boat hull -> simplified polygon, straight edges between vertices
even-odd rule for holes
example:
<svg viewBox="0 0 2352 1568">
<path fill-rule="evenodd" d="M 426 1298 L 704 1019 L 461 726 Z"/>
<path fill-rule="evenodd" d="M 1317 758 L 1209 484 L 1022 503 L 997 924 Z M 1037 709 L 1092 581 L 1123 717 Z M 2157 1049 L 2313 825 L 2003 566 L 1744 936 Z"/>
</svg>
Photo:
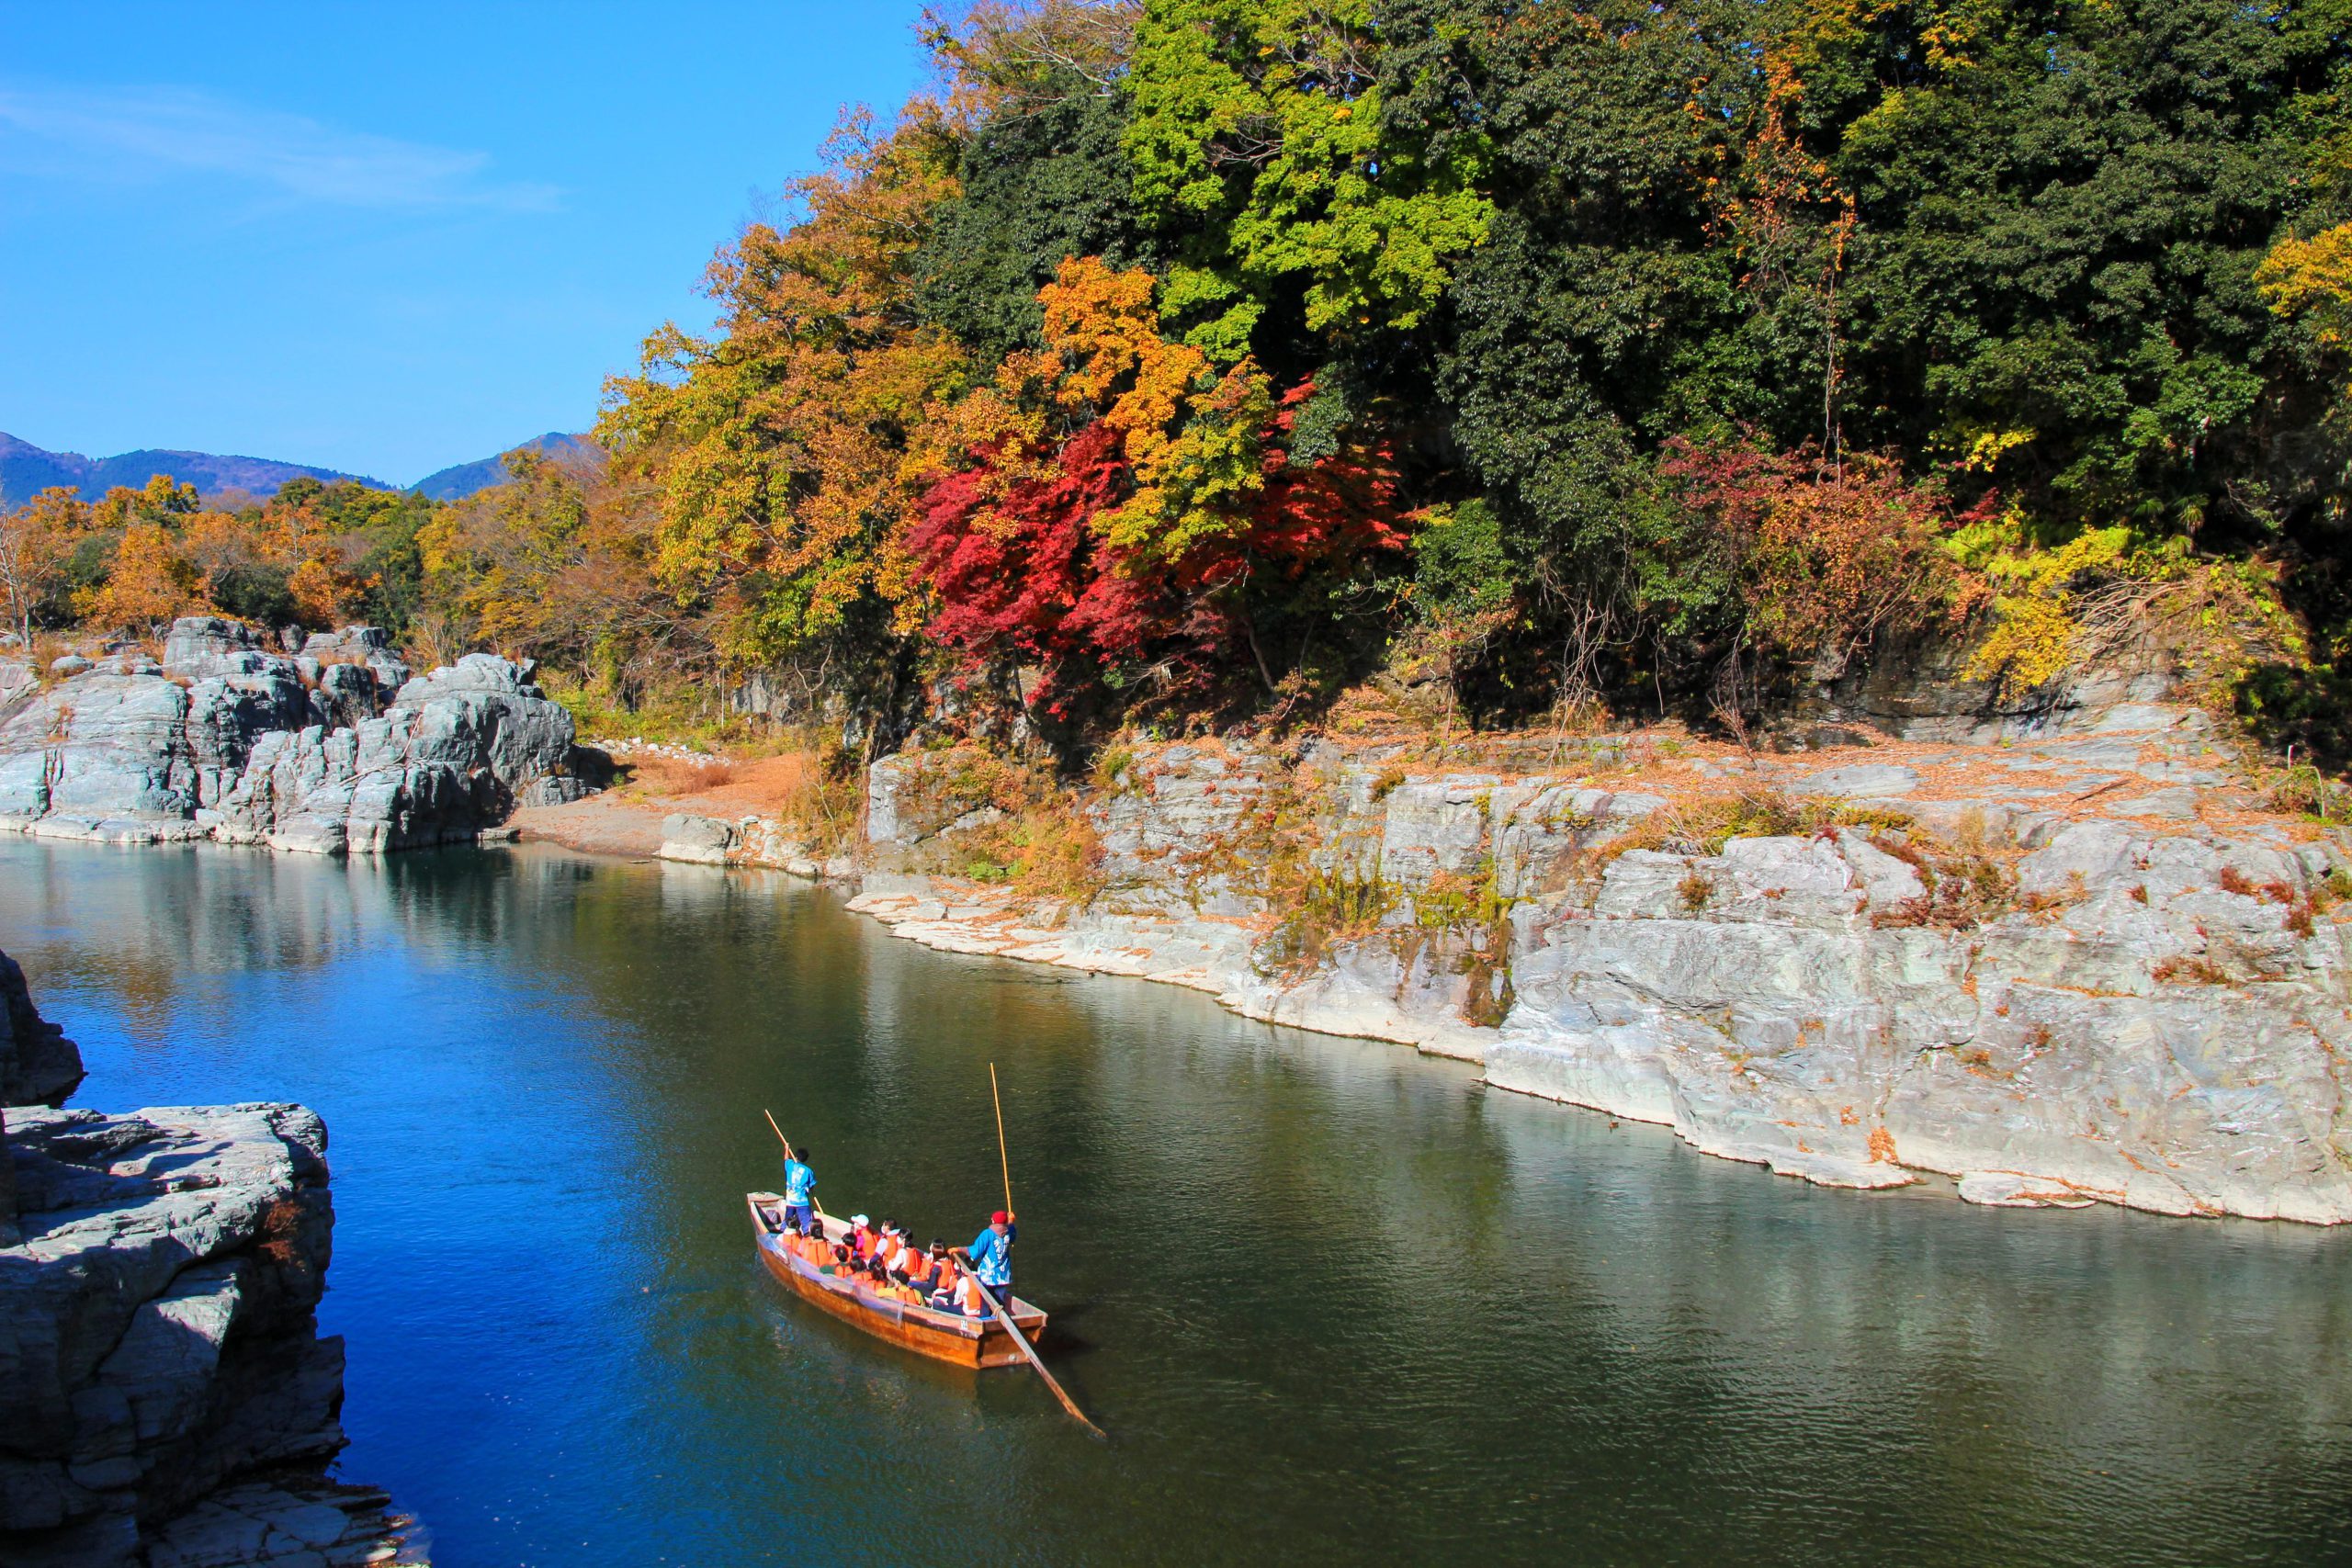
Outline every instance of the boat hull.
<svg viewBox="0 0 2352 1568">
<path fill-rule="evenodd" d="M 859 1287 L 840 1282 L 783 1249 L 777 1229 L 782 1200 L 776 1193 L 760 1192 L 746 1195 L 760 1260 L 777 1281 L 824 1311 L 872 1335 L 926 1358 L 975 1369 L 1023 1365 L 1026 1359 L 1001 1321 L 992 1316 L 981 1321 L 884 1300 Z M 1034 1342 L 1047 1322 L 1047 1314 L 1016 1297 L 1005 1304 L 1025 1337 Z M 848 1228 L 839 1220 L 820 1216 L 828 1238 L 840 1240 Z"/>
</svg>

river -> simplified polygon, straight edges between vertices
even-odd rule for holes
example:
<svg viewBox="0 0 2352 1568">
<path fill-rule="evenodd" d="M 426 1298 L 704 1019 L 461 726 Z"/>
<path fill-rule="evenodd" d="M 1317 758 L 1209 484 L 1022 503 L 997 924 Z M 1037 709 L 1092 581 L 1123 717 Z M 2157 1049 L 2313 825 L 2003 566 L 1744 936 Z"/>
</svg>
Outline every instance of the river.
<svg viewBox="0 0 2352 1568">
<path fill-rule="evenodd" d="M 2352 1553 L 2352 1236 L 2281 1224 L 1972 1209 L 1941 1193 L 1829 1191 L 1698 1155 L 1665 1133 L 1484 1089 L 1460 1064 L 1241 1021 L 1190 991 L 929 953 L 781 876 L 584 858 L 545 848 L 419 852 L 354 864 L 211 847 L 124 850 L 0 839 L 0 937 L 91 1066 L 77 1102 L 104 1108 L 266 1099 L 305 1101 L 329 1122 L 338 1226 L 322 1329 L 348 1338 L 345 1475 L 385 1486 L 424 1522 L 438 1564 L 1346 1562 L 1852 1564 L 2343 1562 Z M 789 1299 L 753 1261 L 741 1196 L 779 1170 L 763 1106 L 814 1148 L 822 1198 L 965 1242 L 1001 1197 L 987 1064 L 999 1066 L 1021 1223 L 1020 1290 L 1056 1314 L 1048 1353 L 1112 1442 L 1087 1438 L 1026 1372 L 971 1374 L 915 1361 Z"/>
</svg>

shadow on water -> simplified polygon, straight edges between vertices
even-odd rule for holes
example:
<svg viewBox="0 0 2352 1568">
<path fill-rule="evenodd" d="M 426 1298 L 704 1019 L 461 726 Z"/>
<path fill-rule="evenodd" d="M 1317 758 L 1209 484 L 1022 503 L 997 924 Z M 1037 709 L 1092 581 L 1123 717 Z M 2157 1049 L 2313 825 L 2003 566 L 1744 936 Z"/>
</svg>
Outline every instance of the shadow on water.
<svg viewBox="0 0 2352 1568">
<path fill-rule="evenodd" d="M 1972 1210 L 1939 1195 L 1830 1192 L 1698 1156 L 1662 1133 L 1483 1089 L 1459 1064 L 1245 1022 L 1193 993 L 922 952 L 780 878 L 541 852 L 424 852 L 354 866 L 215 848 L 124 852 L 0 840 L 0 938 L 90 1058 L 87 1104 L 299 1098 L 332 1126 L 339 1228 L 323 1327 L 349 1340 L 348 1472 L 386 1485 L 430 1523 L 444 1563 L 899 1562 L 949 1553 L 1035 1562 L 1486 1560 L 1629 1563 L 2326 1562 L 2352 1556 L 2352 1269 L 2335 1235 L 2286 1225 Z M 752 1261 L 741 1194 L 777 1175 L 764 1106 L 814 1150 L 823 1198 L 960 1244 L 1001 1199 L 986 1066 L 1001 1071 L 1023 1230 L 1020 1289 L 1056 1315 L 1051 1348 L 1074 1393 L 1117 1440 L 1091 1443 L 1027 1375 L 964 1373 L 893 1351 L 776 1291 Z"/>
</svg>

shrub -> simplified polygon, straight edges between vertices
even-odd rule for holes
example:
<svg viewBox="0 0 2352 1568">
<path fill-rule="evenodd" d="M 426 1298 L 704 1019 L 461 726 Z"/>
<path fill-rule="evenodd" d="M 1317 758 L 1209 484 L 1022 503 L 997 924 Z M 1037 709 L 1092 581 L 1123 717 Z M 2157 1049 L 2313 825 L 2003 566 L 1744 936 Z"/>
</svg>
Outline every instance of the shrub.
<svg viewBox="0 0 2352 1568">
<path fill-rule="evenodd" d="M 1749 634 L 1758 645 L 1784 656 L 1842 667 L 1848 658 L 1883 634 L 1901 634 L 1955 625 L 1983 595 L 1980 581 L 1962 569 L 1939 542 L 1956 522 L 1939 488 L 1909 480 L 1892 458 L 1871 455 L 1833 462 L 1810 445 L 1780 455 L 1738 446 L 1702 446 L 1678 436 L 1659 471 L 1681 485 L 1685 503 L 1706 518 L 1713 538 L 1733 565 Z"/>
<path fill-rule="evenodd" d="M 1262 952 L 1278 965 L 1294 970 L 1306 968 L 1321 959 L 1334 944 L 1370 934 L 1398 906 L 1403 893 L 1396 884 L 1384 877 L 1377 862 L 1366 871 L 1344 865 L 1328 869 L 1306 864 L 1289 910 L 1262 945 Z"/>
<path fill-rule="evenodd" d="M 648 793 L 666 796 L 695 795 L 729 784 L 735 777 L 735 769 L 724 758 L 684 759 L 658 755 L 624 760 L 630 772 L 630 782 Z"/>
<path fill-rule="evenodd" d="M 1883 912 L 1873 918 L 1873 926 L 1887 928 L 1930 926 L 1954 930 L 1973 928 L 2007 912 L 2017 905 L 2015 878 L 2007 866 L 1981 848 L 1962 848 L 1915 836 L 1876 833 L 1870 840 L 1875 847 L 1912 865 L 1928 891 L 1900 909 Z"/>
<path fill-rule="evenodd" d="M 2226 970 L 2200 956 L 2179 955 L 2159 961 L 2152 969 L 2153 977 L 2160 982 L 2190 985 L 2229 985 L 2233 979 Z"/>
<path fill-rule="evenodd" d="M 2270 809 L 2332 825 L 2352 825 L 2352 792 L 2341 783 L 2328 778 L 2318 767 L 2308 761 L 2298 763 L 2293 761 L 2293 748 L 2289 748 L 2289 763 L 2270 779 L 2266 795 Z"/>
<path fill-rule="evenodd" d="M 1731 839 L 1814 835 L 1842 828 L 1900 829 L 1911 826 L 1909 814 L 1889 808 L 1857 806 L 1821 797 L 1793 797 L 1767 788 L 1680 802 L 1653 814 L 1607 847 L 1604 853 L 1608 859 L 1633 849 L 1650 849 L 1688 855 L 1716 855 Z"/>
</svg>

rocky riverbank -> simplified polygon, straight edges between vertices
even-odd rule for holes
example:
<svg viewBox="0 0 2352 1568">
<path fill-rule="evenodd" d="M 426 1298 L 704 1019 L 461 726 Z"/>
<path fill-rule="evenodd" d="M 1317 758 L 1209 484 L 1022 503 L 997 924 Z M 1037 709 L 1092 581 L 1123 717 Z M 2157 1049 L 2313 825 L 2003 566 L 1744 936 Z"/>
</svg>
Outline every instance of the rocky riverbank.
<svg viewBox="0 0 2352 1568">
<path fill-rule="evenodd" d="M 1402 1043 L 1480 1063 L 1491 1085 L 1669 1125 L 1698 1148 L 1821 1183 L 1876 1188 L 1946 1174 L 1971 1201 L 2037 1205 L 2110 1202 L 2170 1213 L 2352 1220 L 2352 1169 L 2341 1141 L 2352 1010 L 2346 937 L 2352 865 L 2341 831 L 2268 808 L 2200 711 L 2161 702 L 2154 677 L 2084 691 L 2059 711 L 2016 715 L 1856 699 L 1815 728 L 1814 750 L 1770 755 L 1671 733 L 1480 739 L 1474 748 L 1369 737 L 1131 744 L 1113 750 L 1066 822 L 1031 825 L 1085 851 L 1087 886 L 1022 896 L 967 849 L 1028 806 L 997 797 L 1005 765 L 972 747 L 907 750 L 872 764 L 857 852 L 815 846 L 785 821 L 607 799 L 584 801 L 568 717 L 530 686 L 528 669 L 482 655 L 413 679 L 364 627 L 285 657 L 225 622 L 180 622 L 162 660 L 63 671 L 0 705 L 0 827 L 126 842 L 199 836 L 332 853 L 474 837 L 514 810 L 519 830 L 590 849 L 715 865 L 766 865 L 849 886 L 855 908 L 930 945 L 1196 986 L 1250 1017 Z"/>
<path fill-rule="evenodd" d="M 1781 757 L 1651 736 L 1607 736 L 1491 748 L 1481 767 L 1432 770 L 1411 747 L 1317 740 L 1282 750 L 1223 741 L 1129 747 L 1070 826 L 1099 840 L 1101 886 L 1082 898 L 1035 897 L 955 874 L 956 841 L 995 814 L 970 754 L 913 751 L 876 762 L 869 785 L 868 851 L 853 874 L 854 907 L 932 946 L 1193 986 L 1250 1017 L 1401 1043 L 1480 1063 L 1492 1085 L 1667 1125 L 1702 1150 L 1825 1184 L 1883 1188 L 1941 1173 L 1971 1201 L 2013 1205 L 2118 1204 L 2171 1214 L 2237 1214 L 2332 1224 L 2352 1219 L 2352 1170 L 2342 1142 L 2352 1023 L 2347 963 L 2352 865 L 2341 832 L 2269 810 L 2195 709 L 2128 702 L 2083 715 L 2070 728 L 1850 746 Z M 662 852 L 672 858 L 828 871 L 773 823 L 670 821 Z"/>
<path fill-rule="evenodd" d="M 482 653 L 418 676 L 392 653 L 381 630 L 360 626 L 311 635 L 300 654 L 271 651 L 251 627 L 210 616 L 176 621 L 157 659 L 134 649 L 96 659 L 68 655 L 36 671 L 26 660 L 0 659 L 0 829 L 127 844 L 209 838 L 306 852 L 366 853 L 469 839 L 524 805 L 577 798 L 571 717 L 531 683 L 529 667 Z"/>
<path fill-rule="evenodd" d="M 333 1220 L 323 1123 L 302 1106 L 266 1103 L 148 1109 L 120 1115 L 59 1107 L 80 1075 L 78 1052 L 36 1012 L 16 964 L 0 958 L 0 1562 L 65 1568 L 224 1568 L 231 1564 L 340 1565 L 424 1561 L 419 1544 L 379 1491 L 328 1481 L 325 1466 L 341 1447 L 342 1341 L 317 1337 L 315 1314 L 329 1262 Z"/>
</svg>

